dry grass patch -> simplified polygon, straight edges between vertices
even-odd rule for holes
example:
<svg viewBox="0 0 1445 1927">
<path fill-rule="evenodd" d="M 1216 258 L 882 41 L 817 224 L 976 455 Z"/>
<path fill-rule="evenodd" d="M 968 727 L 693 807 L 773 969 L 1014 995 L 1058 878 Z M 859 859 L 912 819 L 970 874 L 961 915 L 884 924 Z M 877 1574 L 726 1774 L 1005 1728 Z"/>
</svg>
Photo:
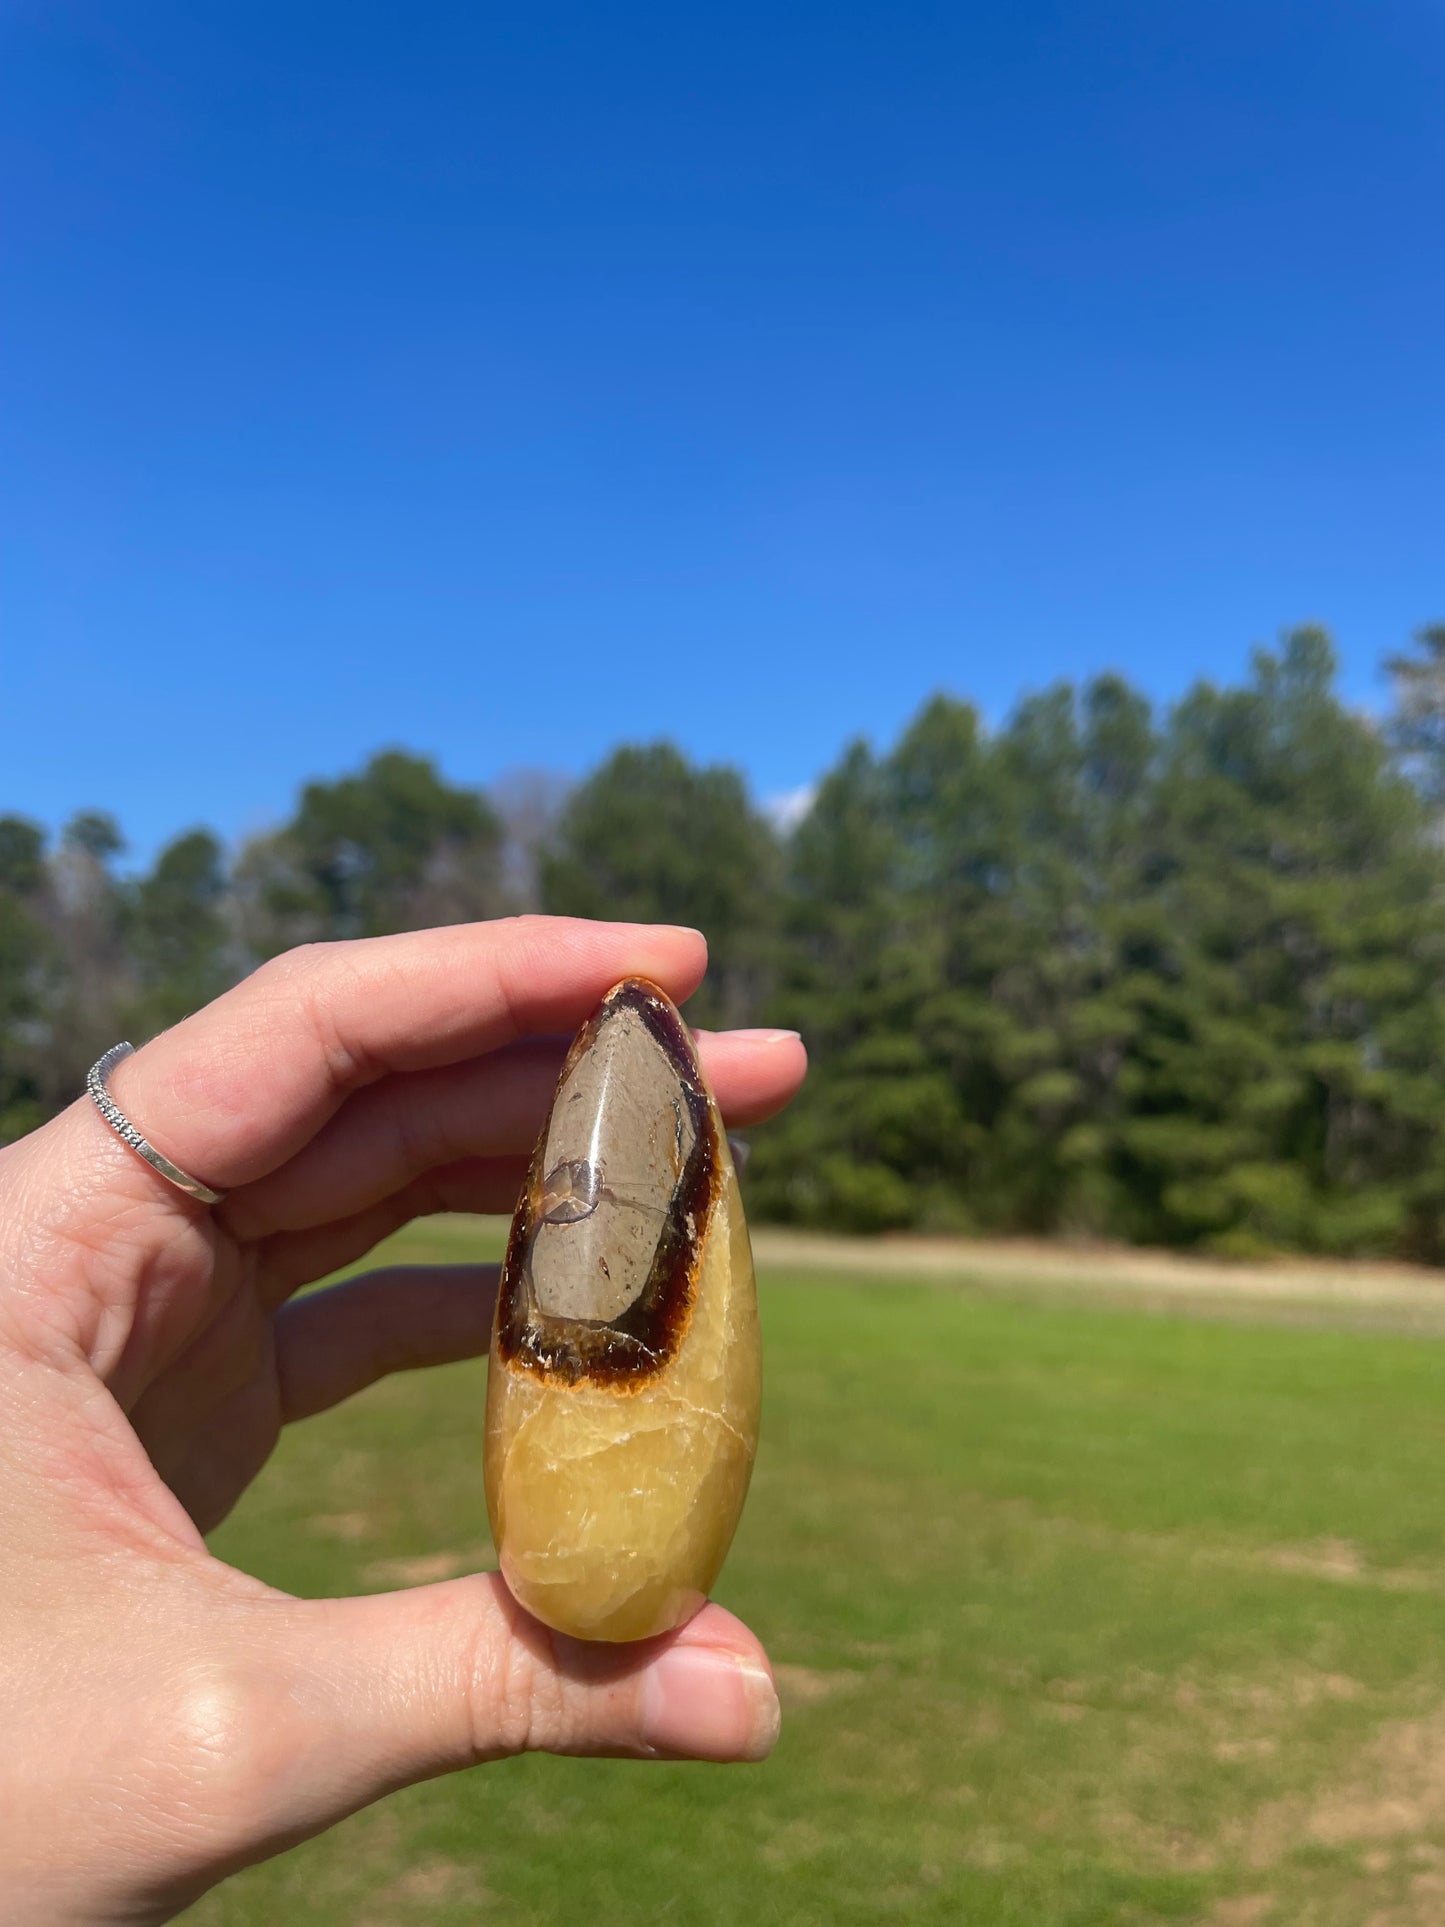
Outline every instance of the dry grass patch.
<svg viewBox="0 0 1445 1927">
<path fill-rule="evenodd" d="M 788 1710 L 813 1704 L 856 1686 L 863 1676 L 855 1671 L 844 1669 L 826 1671 L 790 1663 L 783 1662 L 773 1664 L 773 1674 L 781 1705 Z"/>
<path fill-rule="evenodd" d="M 1275 1896 L 1265 1893 L 1253 1893 L 1225 1898 L 1217 1902 L 1208 1916 L 1203 1927 L 1260 1927 L 1276 1910 Z"/>
<path fill-rule="evenodd" d="M 495 1564 L 490 1547 L 478 1547 L 467 1550 L 445 1550 L 422 1555 L 376 1561 L 362 1569 L 364 1583 L 398 1587 L 433 1583 L 465 1574 L 489 1569 Z"/>
<path fill-rule="evenodd" d="M 1359 1775 L 1316 1800 L 1306 1820 L 1309 1838 L 1323 1844 L 1393 1839 L 1445 1829 L 1445 1707 L 1426 1717 L 1393 1722 L 1382 1729 L 1367 1751 Z"/>
<path fill-rule="evenodd" d="M 349 1543 L 354 1543 L 366 1537 L 372 1529 L 372 1522 L 368 1514 L 360 1512 L 344 1512 L 332 1514 L 315 1515 L 309 1522 L 311 1529 L 326 1537 Z"/>
<path fill-rule="evenodd" d="M 434 1854 L 405 1869 L 373 1894 L 364 1911 L 357 1916 L 355 1927 L 398 1927 L 401 1922 L 415 1920 L 421 1923 L 433 1917 L 436 1908 L 445 1903 L 450 1910 L 460 1905 L 482 1911 L 492 1897 L 477 1869 Z"/>
</svg>

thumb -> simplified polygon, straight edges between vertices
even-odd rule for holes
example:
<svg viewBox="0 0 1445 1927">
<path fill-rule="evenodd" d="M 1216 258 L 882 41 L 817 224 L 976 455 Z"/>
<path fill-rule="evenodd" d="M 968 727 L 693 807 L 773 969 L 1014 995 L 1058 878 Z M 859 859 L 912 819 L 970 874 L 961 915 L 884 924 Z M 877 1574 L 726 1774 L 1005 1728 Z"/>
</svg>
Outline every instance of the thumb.
<svg viewBox="0 0 1445 1927">
<path fill-rule="evenodd" d="M 499 1574 L 489 1573 L 398 1593 L 339 1600 L 296 1603 L 282 1664 L 297 1682 L 287 1696 L 292 1730 L 284 1825 L 312 1832 L 389 1791 L 424 1778 L 524 1751 L 734 1762 L 762 1760 L 777 1741 L 780 1715 L 770 1668 L 758 1640 L 720 1606 L 708 1605 L 680 1632 L 628 1646 L 583 1643 L 549 1631 L 517 1605 Z"/>
</svg>

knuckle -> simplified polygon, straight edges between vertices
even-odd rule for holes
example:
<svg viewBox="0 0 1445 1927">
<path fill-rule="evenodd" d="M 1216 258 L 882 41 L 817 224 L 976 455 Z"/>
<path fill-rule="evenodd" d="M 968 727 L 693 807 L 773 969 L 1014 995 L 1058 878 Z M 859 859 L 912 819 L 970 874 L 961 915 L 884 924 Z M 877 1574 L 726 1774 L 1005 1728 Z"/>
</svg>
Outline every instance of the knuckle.
<svg viewBox="0 0 1445 1927">
<path fill-rule="evenodd" d="M 476 1628 L 469 1657 L 469 1710 L 473 1758 L 486 1759 L 536 1750 L 563 1751 L 570 1727 L 564 1686 L 556 1666 L 551 1637 L 541 1625 L 524 1615 L 508 1598 L 500 1623 L 490 1616 Z"/>
<path fill-rule="evenodd" d="M 529 1747 L 533 1716 L 534 1666 L 530 1653 L 514 1638 L 497 1639 L 480 1628 L 470 1669 L 471 1693 L 470 1718 L 473 1752 L 480 1759 L 520 1753 Z"/>
<path fill-rule="evenodd" d="M 367 974 L 356 944 L 329 945 L 324 967 L 317 965 L 300 971 L 289 988 L 294 1007 L 298 1007 L 307 1033 L 319 1049 L 333 1088 L 340 1094 L 375 1079 L 386 1067 L 373 1062 L 362 1044 L 351 1034 L 345 1013 L 358 1002 Z"/>
<path fill-rule="evenodd" d="M 133 1754 L 140 1798 L 158 1821 L 183 1824 L 187 1831 L 202 1831 L 212 1842 L 252 1838 L 262 1820 L 268 1795 L 285 1760 L 289 1743 L 279 1720 L 262 1714 L 256 1683 L 246 1666 L 209 1659 L 188 1665 L 151 1698 L 134 1739 Z"/>
<path fill-rule="evenodd" d="M 249 980 L 260 991 L 293 991 L 297 983 L 313 976 L 320 965 L 324 951 L 335 947 L 317 941 L 296 946 L 269 959 L 260 965 Z"/>
<path fill-rule="evenodd" d="M 529 1750 L 562 1751 L 577 1740 L 575 1709 L 569 1703 L 572 1695 L 553 1664 L 539 1665 L 533 1664 L 528 1685 L 526 1712 L 526 1745 Z"/>
</svg>

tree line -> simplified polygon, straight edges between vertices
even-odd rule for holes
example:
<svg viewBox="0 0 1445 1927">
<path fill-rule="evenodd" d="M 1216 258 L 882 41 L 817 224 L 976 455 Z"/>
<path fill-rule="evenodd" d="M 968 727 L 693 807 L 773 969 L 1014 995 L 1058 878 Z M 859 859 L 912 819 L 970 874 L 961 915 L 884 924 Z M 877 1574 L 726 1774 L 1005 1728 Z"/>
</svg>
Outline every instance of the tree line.
<svg viewBox="0 0 1445 1927">
<path fill-rule="evenodd" d="M 121 874 L 122 833 L 106 813 L 82 812 L 53 843 L 23 815 L 0 816 L 0 1142 L 23 1133 L 72 1097 L 100 1049 L 172 1024 L 269 956 L 303 941 L 374 934 L 526 910 L 692 923 L 709 935 L 712 969 L 688 1014 L 699 1025 L 781 1022 L 804 1033 L 814 1068 L 800 1100 L 756 1137 L 747 1190 L 757 1216 L 850 1230 L 1021 1231 L 1177 1244 L 1242 1256 L 1277 1249 L 1445 1257 L 1445 625 L 1388 663 L 1394 706 L 1382 722 L 1342 701 L 1329 637 L 1305 627 L 1258 654 L 1241 686 L 1198 685 L 1164 713 L 1113 674 L 1027 696 L 996 730 L 967 701 L 936 695 L 885 753 L 850 743 L 788 832 L 768 821 L 733 768 L 694 766 L 670 743 L 620 748 L 575 788 L 518 777 L 493 794 L 450 784 L 427 759 L 387 749 L 351 776 L 305 786 L 290 821 L 231 853 L 205 828 L 179 835 L 141 875 Z"/>
</svg>

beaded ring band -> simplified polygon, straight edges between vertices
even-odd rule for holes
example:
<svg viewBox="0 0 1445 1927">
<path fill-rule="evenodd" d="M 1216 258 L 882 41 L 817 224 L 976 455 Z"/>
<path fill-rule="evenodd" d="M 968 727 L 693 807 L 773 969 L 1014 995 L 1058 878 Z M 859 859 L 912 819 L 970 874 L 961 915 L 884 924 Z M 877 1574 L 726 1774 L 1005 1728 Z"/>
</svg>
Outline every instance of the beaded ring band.
<svg viewBox="0 0 1445 1927">
<path fill-rule="evenodd" d="M 87 1077 L 87 1090 L 106 1122 L 129 1147 L 171 1183 L 207 1206 L 219 1203 L 226 1195 L 207 1186 L 181 1169 L 154 1147 L 115 1103 L 108 1090 L 107 1081 L 115 1066 L 135 1052 L 130 1042 L 122 1042 L 109 1049 L 91 1069 Z"/>
</svg>

